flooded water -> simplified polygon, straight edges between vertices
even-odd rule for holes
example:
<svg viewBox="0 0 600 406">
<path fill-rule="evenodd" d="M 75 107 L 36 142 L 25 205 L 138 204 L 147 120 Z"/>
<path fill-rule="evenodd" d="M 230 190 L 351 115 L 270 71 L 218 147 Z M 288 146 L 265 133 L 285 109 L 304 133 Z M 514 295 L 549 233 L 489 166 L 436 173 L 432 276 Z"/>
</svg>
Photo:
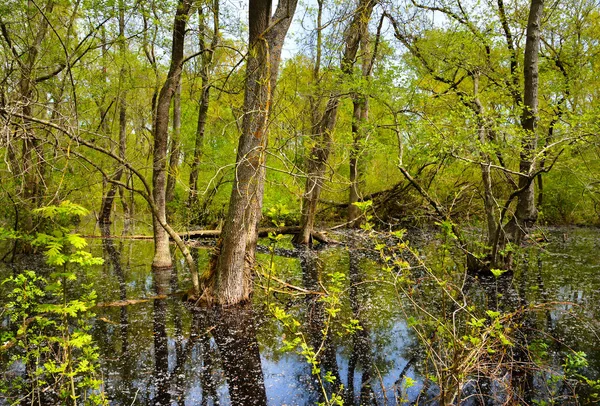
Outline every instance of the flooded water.
<svg viewBox="0 0 600 406">
<path fill-rule="evenodd" d="M 261 266 L 252 302 L 242 307 L 207 311 L 184 304 L 180 293 L 192 286 L 182 260 L 178 259 L 173 271 L 151 272 L 152 242 L 125 240 L 93 240 L 92 252 L 105 258 L 105 263 L 80 276 L 80 283 L 93 283 L 100 303 L 109 304 L 125 300 L 133 301 L 129 305 L 98 307 L 92 330 L 99 347 L 104 389 L 112 405 L 311 405 L 332 400 L 334 392 L 348 405 L 436 404 L 429 401 L 439 394 L 419 333 L 423 331 L 408 326 L 425 319 L 413 310 L 417 295 L 433 317 L 446 317 L 460 310 L 427 285 L 418 264 L 414 265 L 410 287 L 403 290 L 396 283 L 400 274 L 385 267 L 376 251 L 355 244 L 333 247 L 310 253 L 296 251 L 284 241 L 274 256 L 267 252 L 259 255 Z M 517 308 L 536 309 L 521 320 L 527 341 L 545 343 L 546 367 L 529 375 L 528 402 L 556 399 L 557 404 L 593 404 L 593 391 L 574 381 L 548 384 L 552 374 L 561 374 L 566 355 L 578 350 L 587 353 L 587 365 L 579 372 L 590 379 L 600 379 L 600 348 L 599 329 L 600 294 L 600 230 L 583 228 L 545 230 L 549 244 L 528 248 L 515 272 L 501 277 L 467 277 L 461 269 L 461 261 L 433 237 L 411 243 L 419 252 L 416 256 L 448 276 L 449 283 L 460 287 L 470 306 L 509 312 Z M 452 400 L 464 404 L 499 404 L 507 397 L 494 381 L 465 377 L 464 398 Z M 211 249 L 199 248 L 195 251 L 200 270 L 207 268 Z M 168 294 L 167 299 L 135 300 Z M 517 352 L 511 343 L 505 352 Z M 471 390 L 486 396 L 468 396 Z M 506 377 L 510 373 L 504 371 L 497 376 Z"/>
</svg>

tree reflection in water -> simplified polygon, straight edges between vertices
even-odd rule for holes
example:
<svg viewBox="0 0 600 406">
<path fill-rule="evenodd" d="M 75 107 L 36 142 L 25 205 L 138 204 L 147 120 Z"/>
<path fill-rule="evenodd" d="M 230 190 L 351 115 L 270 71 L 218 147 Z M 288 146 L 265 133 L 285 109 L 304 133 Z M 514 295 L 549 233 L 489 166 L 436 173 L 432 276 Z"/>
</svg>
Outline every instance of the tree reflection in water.
<svg viewBox="0 0 600 406">
<path fill-rule="evenodd" d="M 170 405 L 171 401 L 171 397 L 169 389 L 170 384 L 169 363 L 169 353 L 167 332 L 166 327 L 167 317 L 167 301 L 163 299 L 155 299 L 153 302 L 154 307 L 153 318 L 153 327 L 154 353 L 155 365 L 153 377 L 155 390 L 155 395 L 153 401 L 153 405 Z M 155 291 L 157 295 L 165 295 L 169 293 L 170 283 L 172 268 L 154 268 L 153 271 Z"/>
<path fill-rule="evenodd" d="M 307 307 L 306 314 L 309 343 L 315 351 L 322 347 L 317 359 L 320 365 L 321 373 L 324 377 L 328 372 L 335 378 L 333 384 L 328 385 L 326 381 L 322 379 L 328 392 L 340 392 L 342 383 L 336 357 L 336 348 L 329 332 L 324 337 L 323 332 L 328 330 L 326 328 L 325 303 L 321 301 L 319 296 L 311 295 L 306 297 L 306 303 Z M 320 291 L 321 287 L 319 283 L 322 269 L 322 262 L 318 257 L 317 252 L 307 248 L 302 250 L 299 257 L 302 270 L 304 287 L 310 291 Z M 319 402 L 325 401 L 318 379 L 313 379 L 313 390 L 319 392 Z"/>
<path fill-rule="evenodd" d="M 347 395 L 344 403 L 351 406 L 355 404 L 355 400 L 354 377 L 357 365 L 362 367 L 359 401 L 358 405 L 369 405 L 376 404 L 375 397 L 371 384 L 371 380 L 373 376 L 374 361 L 371 338 L 369 328 L 363 315 L 363 305 L 359 290 L 363 283 L 364 277 L 364 270 L 360 266 L 360 262 L 361 256 L 359 251 L 350 249 L 349 252 L 349 276 L 350 280 L 349 299 L 353 317 L 361 328 L 354 331 L 352 335 L 352 350 L 348 365 L 347 388 Z"/>
<path fill-rule="evenodd" d="M 210 320 L 211 327 L 210 331 L 218 347 L 223 369 L 228 385 L 231 405 L 239 405 L 258 406 L 267 404 L 265 388 L 258 344 L 256 334 L 253 306 L 250 303 L 231 307 L 218 307 L 194 310 L 200 312 L 206 312 L 201 316 Z"/>
<path fill-rule="evenodd" d="M 106 262 L 99 275 L 101 285 L 111 287 L 105 300 L 130 300 L 130 306 L 101 308 L 94 332 L 103 351 L 103 368 L 107 391 L 113 404 L 265 405 L 268 395 L 272 405 L 287 404 L 309 405 L 323 399 L 323 391 L 304 358 L 294 352 L 278 353 L 280 332 L 276 320 L 261 315 L 257 320 L 251 305 L 210 310 L 185 307 L 178 296 L 133 304 L 139 298 L 179 291 L 178 281 L 188 275 L 177 261 L 178 269 L 157 271 L 150 278 L 147 264 L 140 255 L 142 243 L 121 244 L 112 240 L 102 240 Z M 292 296 L 274 295 L 271 301 L 280 300 L 287 313 L 306 324 L 301 329 L 309 345 L 318 349 L 322 377 L 328 372 L 336 378 L 333 384 L 325 384 L 327 394 L 336 393 L 344 396 L 345 405 L 392 404 L 402 396 L 420 404 L 436 402 L 436 384 L 427 378 L 427 358 L 411 337 L 395 300 L 392 292 L 373 285 L 372 281 L 381 275 L 380 266 L 367 252 L 337 248 L 324 252 L 293 251 L 293 258 L 277 264 L 285 280 L 311 291 L 320 291 L 329 284 L 328 273 L 337 272 L 348 276 L 343 282 L 341 312 L 326 337 L 322 333 L 329 317 L 319 295 Z M 461 398 L 471 404 L 501 404 L 506 401 L 526 403 L 558 396 L 561 400 L 573 397 L 576 389 L 567 382 L 548 383 L 541 381 L 551 373 L 560 373 L 566 350 L 560 340 L 550 341 L 548 351 L 558 359 L 544 369 L 534 369 L 527 349 L 537 341 L 547 341 L 546 334 L 561 337 L 562 342 L 577 342 L 576 348 L 589 352 L 593 370 L 597 371 L 598 360 L 593 350 L 594 337 L 564 315 L 570 310 L 548 306 L 533 314 L 516 312 L 512 319 L 520 327 L 510 335 L 511 344 L 504 349 L 508 362 L 494 373 L 492 364 L 479 368 L 462 388 Z M 592 317 L 598 310 L 593 306 L 598 279 L 586 262 L 577 267 L 565 257 L 536 252 L 521 263 L 514 275 L 508 272 L 498 277 L 480 275 L 466 280 L 460 289 L 477 310 L 491 310 L 506 314 L 541 303 L 575 301 L 587 306 L 584 311 Z M 456 309 L 449 304 L 445 307 L 434 289 L 423 285 L 419 291 L 422 301 L 434 315 L 452 314 Z M 339 324 L 353 318 L 363 328 L 348 332 Z M 409 392 L 401 387 L 409 375 L 416 382 Z M 261 361 L 256 335 L 257 328 L 264 353 Z M 126 259 L 131 245 L 139 256 Z M 255 304 L 266 300 L 258 289 Z M 596 259 L 590 255 L 585 261 L 596 265 Z M 119 252 L 119 245 L 125 246 L 125 251 Z M 132 261 L 131 267 L 125 267 L 126 261 Z M 340 391 L 340 382 L 344 383 L 344 392 Z M 202 252 L 199 261 L 207 260 Z M 581 275 L 588 279 L 584 285 Z"/>
</svg>

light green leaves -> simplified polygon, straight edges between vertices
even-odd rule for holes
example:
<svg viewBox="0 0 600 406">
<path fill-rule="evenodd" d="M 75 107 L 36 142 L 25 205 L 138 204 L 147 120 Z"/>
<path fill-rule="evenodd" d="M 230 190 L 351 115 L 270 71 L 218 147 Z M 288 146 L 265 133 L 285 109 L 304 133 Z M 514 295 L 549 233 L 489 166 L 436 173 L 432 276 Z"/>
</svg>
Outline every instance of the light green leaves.
<svg viewBox="0 0 600 406">
<path fill-rule="evenodd" d="M 503 274 L 507 272 L 507 270 L 496 269 L 492 269 L 490 270 L 494 277 L 498 278 Z"/>
</svg>

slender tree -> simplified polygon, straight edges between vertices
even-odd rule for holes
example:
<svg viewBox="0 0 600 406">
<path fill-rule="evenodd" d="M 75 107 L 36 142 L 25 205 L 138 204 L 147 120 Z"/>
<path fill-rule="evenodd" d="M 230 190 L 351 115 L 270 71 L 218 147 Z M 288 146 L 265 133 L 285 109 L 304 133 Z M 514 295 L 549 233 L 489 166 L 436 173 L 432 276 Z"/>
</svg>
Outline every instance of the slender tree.
<svg viewBox="0 0 600 406">
<path fill-rule="evenodd" d="M 153 267 L 170 267 L 172 263 L 169 246 L 169 235 L 161 224 L 166 223 L 166 195 L 167 159 L 169 115 L 171 100 L 179 84 L 184 58 L 184 43 L 186 31 L 186 25 L 191 6 L 191 0 L 179 0 L 173 26 L 171 59 L 169 71 L 157 99 L 156 110 L 153 126 L 154 145 L 153 150 L 153 171 L 152 182 L 154 203 L 158 212 L 158 218 L 153 215 L 153 223 L 155 247 L 153 263 Z"/>
<path fill-rule="evenodd" d="M 121 67 L 119 73 L 119 82 L 120 86 L 118 99 L 119 121 L 119 156 L 125 160 L 127 140 L 127 117 L 126 94 L 125 86 L 126 72 L 127 45 L 125 37 L 125 5 L 123 0 L 119 0 L 118 23 L 119 28 L 118 37 L 119 51 L 121 59 Z M 111 183 L 107 192 L 103 197 L 98 219 L 98 224 L 111 224 L 111 214 L 118 187 L 116 183 Z M 124 170 L 123 165 L 118 165 L 114 178 L 117 182 L 121 180 Z M 127 203 L 123 202 L 125 211 L 127 212 Z M 124 194 L 121 194 L 122 199 Z"/>
<path fill-rule="evenodd" d="M 537 151 L 538 137 L 537 131 L 538 111 L 539 65 L 539 58 L 541 38 L 541 22 L 544 5 L 544 0 L 532 0 L 530 6 L 526 34 L 523 68 L 524 83 L 523 100 L 523 111 L 521 121 L 521 125 L 524 132 L 520 157 L 519 172 L 527 176 L 519 176 L 519 193 L 515 215 L 507 227 L 512 241 L 518 244 L 537 220 L 538 213 L 535 203 L 535 184 L 533 176 L 535 169 L 534 155 Z"/>
<path fill-rule="evenodd" d="M 324 178 L 327 167 L 327 163 L 331 150 L 333 141 L 332 137 L 335 127 L 341 96 L 339 89 L 335 89 L 331 94 L 322 115 L 312 130 L 313 147 L 307 160 L 307 177 L 302 202 L 301 231 L 294 238 L 294 242 L 299 244 L 310 245 L 312 240 L 311 235 L 313 231 L 317 206 L 324 183 Z M 354 13 L 346 32 L 345 47 L 341 62 L 341 71 L 345 77 L 351 76 L 353 70 L 362 37 L 364 37 L 376 0 L 360 0 Z"/>
<path fill-rule="evenodd" d="M 199 101 L 199 106 L 193 156 L 189 178 L 189 186 L 188 207 L 194 211 L 198 202 L 198 193 L 197 189 L 201 158 L 202 158 L 205 131 L 210 101 L 210 96 L 211 84 L 210 80 L 215 60 L 214 56 L 216 48 L 219 42 L 219 0 L 214 0 L 212 4 L 212 15 L 213 27 L 211 35 L 210 45 L 207 45 L 208 30 L 206 22 L 207 17 L 203 7 L 198 7 L 199 29 L 199 44 L 202 54 L 200 60 L 201 95 Z"/>
<path fill-rule="evenodd" d="M 370 95 L 367 92 L 359 90 L 353 94 L 352 99 L 353 107 L 352 128 L 352 143 L 350 152 L 349 163 L 350 174 L 349 178 L 350 182 L 349 194 L 348 219 L 351 227 L 356 227 L 360 226 L 360 217 L 362 213 L 359 207 L 354 204 L 360 200 L 361 196 L 361 189 L 364 185 L 364 164 L 361 159 L 361 154 L 364 149 L 364 144 L 367 138 L 369 110 L 369 99 Z M 368 24 L 363 25 L 360 34 L 360 41 L 362 53 L 362 60 L 361 73 L 363 86 L 369 83 L 371 79 L 373 67 L 377 53 L 377 49 L 379 44 L 381 27 L 383 22 L 383 17 L 380 22 L 372 53 L 370 53 Z"/>
<path fill-rule="evenodd" d="M 172 135 L 170 140 L 169 155 L 169 166 L 166 190 L 166 203 L 169 204 L 174 200 L 175 194 L 175 188 L 179 170 L 179 163 L 181 156 L 181 84 L 179 84 L 173 96 L 172 127 Z M 167 215 L 169 216 L 171 211 L 168 211 Z"/>
</svg>

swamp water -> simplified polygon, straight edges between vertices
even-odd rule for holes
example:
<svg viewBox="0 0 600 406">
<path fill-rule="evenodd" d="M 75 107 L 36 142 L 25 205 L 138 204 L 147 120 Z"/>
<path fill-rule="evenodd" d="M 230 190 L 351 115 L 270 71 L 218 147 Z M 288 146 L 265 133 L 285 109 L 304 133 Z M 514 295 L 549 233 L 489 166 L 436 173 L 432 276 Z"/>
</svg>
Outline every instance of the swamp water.
<svg viewBox="0 0 600 406">
<path fill-rule="evenodd" d="M 100 350 L 101 372 L 107 397 L 113 405 L 231 405 L 312 405 L 332 399 L 332 393 L 339 393 L 346 405 L 432 404 L 427 401 L 439 395 L 433 370 L 425 360 L 428 352 L 420 343 L 418 331 L 408 326 L 423 319 L 414 309 L 413 293 L 433 318 L 450 317 L 457 307 L 424 281 L 426 275 L 414 263 L 414 290 L 397 289 L 398 272 L 383 265 L 376 251 L 349 246 L 330 247 L 309 255 L 292 250 L 285 244 L 272 255 L 267 252 L 259 255 L 261 270 L 256 282 L 252 305 L 209 312 L 189 307 L 177 293 L 190 287 L 188 274 L 180 259 L 172 271 L 151 272 L 152 242 L 135 240 L 94 240 L 90 246 L 94 254 L 105 259 L 104 265 L 95 267 L 79 278 L 77 283 L 93 283 L 100 303 L 114 305 L 129 300 L 128 305 L 98 307 L 92 331 Z M 599 229 L 575 228 L 547 230 L 548 245 L 528 248 L 514 274 L 473 279 L 465 277 L 456 258 L 436 238 L 410 243 L 420 251 L 416 256 L 442 273 L 454 274 L 451 285 L 460 288 L 471 305 L 508 313 L 518 306 L 533 308 L 525 323 L 529 338 L 544 342 L 545 367 L 530 372 L 524 403 L 554 400 L 556 404 L 593 404 L 593 392 L 575 381 L 553 380 L 552 375 L 561 375 L 566 355 L 580 350 L 587 354 L 587 365 L 578 372 L 590 379 L 600 379 L 600 340 L 598 336 L 600 304 L 600 236 Z M 502 404 L 508 396 L 499 383 L 511 376 L 504 368 L 496 372 L 497 381 L 467 377 L 463 381 L 463 399 L 453 401 L 464 404 Z M 210 251 L 201 247 L 195 252 L 200 270 L 207 269 Z M 167 298 L 136 301 L 159 294 Z M 309 363 L 316 350 L 318 365 Z M 0 268 L 2 280 L 10 270 Z M 514 344 L 508 344 L 506 354 L 511 353 Z M 317 366 L 321 374 L 310 373 Z"/>
</svg>

